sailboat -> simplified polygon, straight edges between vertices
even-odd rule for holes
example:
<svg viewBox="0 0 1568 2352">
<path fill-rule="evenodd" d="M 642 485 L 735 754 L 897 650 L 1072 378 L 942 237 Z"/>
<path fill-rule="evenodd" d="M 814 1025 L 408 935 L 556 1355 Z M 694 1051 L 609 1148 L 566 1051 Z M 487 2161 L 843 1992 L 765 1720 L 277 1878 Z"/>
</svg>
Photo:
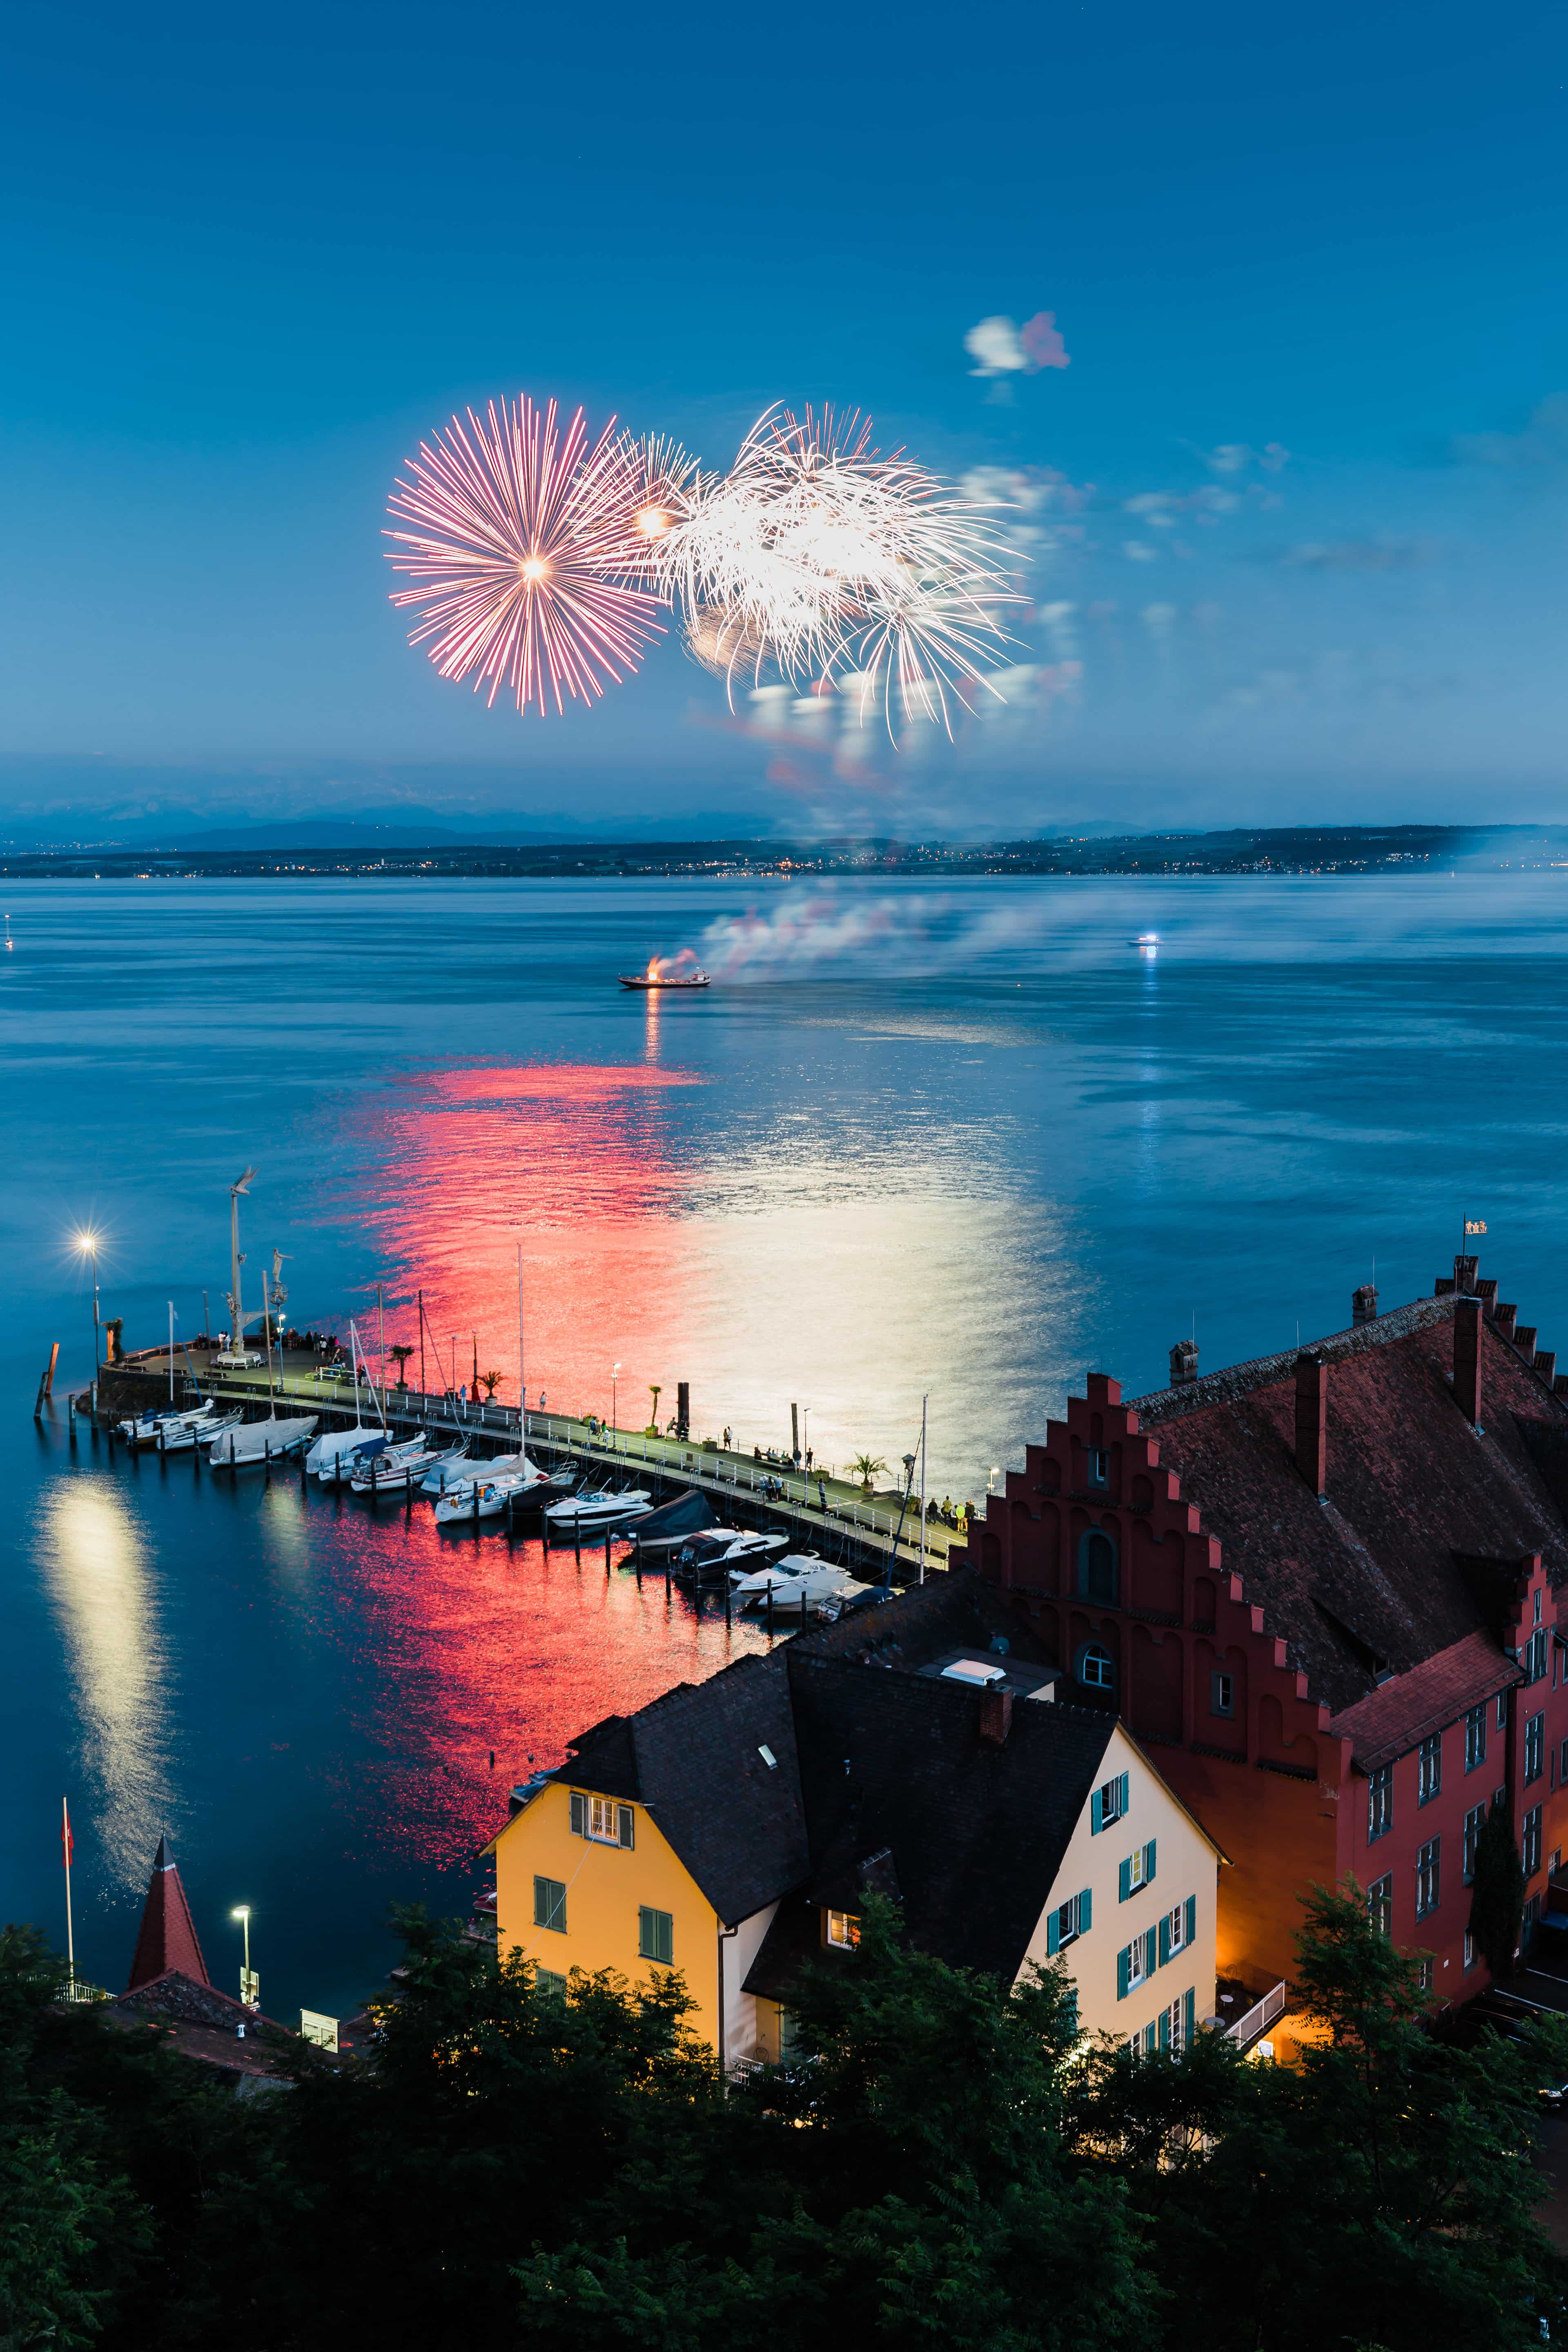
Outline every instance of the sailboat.
<svg viewBox="0 0 1568 2352">
<path fill-rule="evenodd" d="M 381 1430 L 367 1429 L 361 1421 L 358 1369 L 361 1359 L 356 1325 L 350 1320 L 351 1357 L 354 1372 L 355 1416 L 352 1428 L 324 1432 L 315 1441 L 306 1456 L 306 1471 L 315 1474 L 322 1484 L 335 1484 L 346 1459 L 356 1454 L 375 1436 L 384 1441 L 386 1434 L 384 1407 Z"/>
</svg>

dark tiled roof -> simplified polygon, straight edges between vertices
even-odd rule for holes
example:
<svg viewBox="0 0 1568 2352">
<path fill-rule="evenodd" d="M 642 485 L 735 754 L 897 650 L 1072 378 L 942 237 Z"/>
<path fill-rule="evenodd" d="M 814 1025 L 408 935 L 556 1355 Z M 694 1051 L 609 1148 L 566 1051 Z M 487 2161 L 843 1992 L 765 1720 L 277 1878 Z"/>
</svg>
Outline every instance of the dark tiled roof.
<svg viewBox="0 0 1568 2352">
<path fill-rule="evenodd" d="M 1132 1401 L 1142 1427 L 1159 1440 L 1162 1467 L 1173 1470 L 1222 1547 L 1224 1569 L 1243 1578 L 1248 1599 L 1264 1606 L 1266 1630 L 1285 1636 L 1292 1665 L 1310 1674 L 1313 1694 L 1343 1713 L 1373 1689 L 1374 1659 L 1401 1675 L 1479 1632 L 1498 1640 L 1500 1601 L 1525 1554 L 1541 1551 L 1554 1588 L 1568 1580 L 1568 1531 L 1547 1474 L 1568 1473 L 1558 1433 L 1568 1427 L 1568 1409 L 1489 1324 L 1482 1323 L 1482 1437 L 1473 1433 L 1452 1398 L 1453 1300 L 1425 1300 L 1308 1349 L 1328 1360 L 1327 1498 L 1320 1502 L 1294 1464 L 1295 1352 L 1211 1374 L 1193 1386 Z M 1477 1560 L 1493 1564 L 1490 1595 L 1474 1570 Z"/>
<path fill-rule="evenodd" d="M 952 1963 L 1015 1976 L 1115 1727 L 1108 1714 L 1032 1700 L 1014 1701 L 1005 1744 L 991 1746 L 979 1736 L 984 1694 L 920 1675 L 813 1654 L 797 1643 L 786 1651 L 816 1900 L 846 1899 L 867 1859 L 889 1852 L 910 1940 Z"/>
<path fill-rule="evenodd" d="M 629 1718 L 610 1718 L 578 1743 L 577 1755 L 552 1777 L 563 1782 L 645 1805 L 699 1886 L 727 1925 L 748 1916 L 805 1878 L 808 1858 L 784 1657 L 781 1653 L 745 1657 L 700 1685 L 681 1685 Z M 759 1752 L 765 1744 L 776 1760 L 771 1768 Z"/>
<path fill-rule="evenodd" d="M 1423 1740 L 1456 1723 L 1468 1710 L 1523 1678 L 1522 1668 L 1504 1655 L 1489 1634 L 1479 1630 L 1375 1689 L 1332 1718 L 1331 1728 L 1336 1735 L 1351 1738 L 1355 1762 L 1371 1770 L 1408 1752 Z"/>
<path fill-rule="evenodd" d="M 179 1872 L 164 1838 L 161 1836 L 150 1875 L 150 1882 L 128 1983 L 130 1990 L 171 1969 L 204 1986 L 209 1981 Z"/>
<path fill-rule="evenodd" d="M 298 2036 L 203 1981 L 173 1968 L 102 2004 L 98 2013 L 110 2025 L 124 2027 L 165 2027 L 176 2050 L 237 2076 L 274 2076 L 289 2073 L 289 2043 L 299 2049 Z M 243 2039 L 237 2031 L 241 2024 L 247 2030 Z"/>
</svg>

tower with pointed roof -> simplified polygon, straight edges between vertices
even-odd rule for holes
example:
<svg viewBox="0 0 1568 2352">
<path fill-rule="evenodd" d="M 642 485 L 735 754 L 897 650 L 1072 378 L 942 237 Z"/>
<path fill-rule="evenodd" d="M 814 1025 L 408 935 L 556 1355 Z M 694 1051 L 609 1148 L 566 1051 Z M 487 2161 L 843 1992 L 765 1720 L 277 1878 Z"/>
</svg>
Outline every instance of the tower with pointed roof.
<svg viewBox="0 0 1568 2352">
<path fill-rule="evenodd" d="M 204 1987 L 210 1984 L 184 1887 L 165 1837 L 161 1837 L 154 1859 L 127 1990 L 131 1991 L 170 1970 L 176 1970 Z"/>
</svg>

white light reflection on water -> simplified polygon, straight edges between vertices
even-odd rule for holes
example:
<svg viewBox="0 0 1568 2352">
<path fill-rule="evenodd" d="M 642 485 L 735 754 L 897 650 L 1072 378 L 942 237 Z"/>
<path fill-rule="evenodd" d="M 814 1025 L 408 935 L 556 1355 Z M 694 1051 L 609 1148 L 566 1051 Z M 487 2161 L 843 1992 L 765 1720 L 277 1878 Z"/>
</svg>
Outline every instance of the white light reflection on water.
<svg viewBox="0 0 1568 2352">
<path fill-rule="evenodd" d="M 59 1624 L 75 1695 L 79 1734 L 78 1759 L 109 1880 L 121 1889 L 142 1884 L 159 1835 L 176 1827 L 170 1750 L 174 1676 L 160 1617 L 161 1583 L 126 1494 L 112 1475 L 82 1474 L 56 1480 L 42 1493 L 37 1545 L 46 1588 Z"/>
</svg>

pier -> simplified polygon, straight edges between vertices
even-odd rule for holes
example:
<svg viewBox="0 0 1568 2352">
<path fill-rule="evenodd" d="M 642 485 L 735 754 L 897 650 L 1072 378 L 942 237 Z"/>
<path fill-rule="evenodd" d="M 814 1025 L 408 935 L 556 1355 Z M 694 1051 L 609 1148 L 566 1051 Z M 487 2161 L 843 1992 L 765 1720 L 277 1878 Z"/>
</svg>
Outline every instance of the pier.
<svg viewBox="0 0 1568 2352">
<path fill-rule="evenodd" d="M 910 1497 L 901 1520 L 897 1496 L 867 1494 L 860 1486 L 827 1473 L 698 1440 L 607 1427 L 582 1417 L 528 1409 L 523 1431 L 516 1407 L 361 1381 L 357 1387 L 358 1416 L 373 1431 L 384 1420 L 389 1432 L 491 1441 L 497 1453 L 519 1446 L 554 1467 L 568 1464 L 596 1477 L 641 1482 L 657 1495 L 689 1487 L 706 1494 L 721 1521 L 763 1525 L 788 1535 L 792 1544 L 883 1576 L 894 1559 L 900 1579 L 947 1567 L 949 1548 L 964 1538 L 935 1517 L 922 1526 L 918 1494 Z M 321 1428 L 350 1426 L 355 1412 L 356 1385 L 346 1371 L 339 1376 L 301 1357 L 272 1370 L 213 1371 L 195 1353 L 187 1365 L 183 1350 L 174 1357 L 175 1402 L 194 1402 L 192 1366 L 200 1394 L 227 1404 L 317 1413 Z M 168 1351 L 160 1348 L 128 1355 L 100 1372 L 100 1384 L 117 1396 L 113 1418 L 169 1399 Z M 100 1420 L 111 1417 L 100 1398 Z"/>
</svg>

